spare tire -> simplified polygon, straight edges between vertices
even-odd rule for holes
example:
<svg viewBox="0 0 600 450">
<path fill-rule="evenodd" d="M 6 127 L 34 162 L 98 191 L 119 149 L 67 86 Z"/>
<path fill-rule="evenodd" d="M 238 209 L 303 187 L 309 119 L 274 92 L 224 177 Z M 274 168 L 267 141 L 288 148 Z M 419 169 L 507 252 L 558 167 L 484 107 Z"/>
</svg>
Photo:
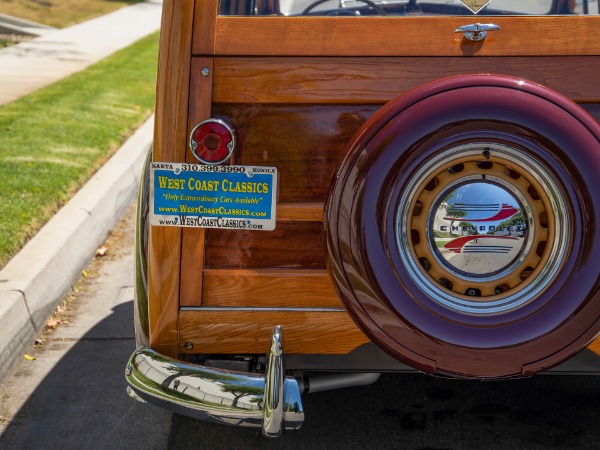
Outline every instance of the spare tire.
<svg viewBox="0 0 600 450">
<path fill-rule="evenodd" d="M 399 360 L 424 372 L 475 378 L 498 378 L 528 376 L 564 361 L 590 343 L 600 330 L 600 236 L 600 125 L 581 108 L 558 93 L 535 83 L 502 75 L 467 75 L 438 80 L 417 88 L 387 103 L 352 138 L 337 168 L 325 206 L 325 229 L 329 271 L 349 314 L 372 341 Z"/>
</svg>

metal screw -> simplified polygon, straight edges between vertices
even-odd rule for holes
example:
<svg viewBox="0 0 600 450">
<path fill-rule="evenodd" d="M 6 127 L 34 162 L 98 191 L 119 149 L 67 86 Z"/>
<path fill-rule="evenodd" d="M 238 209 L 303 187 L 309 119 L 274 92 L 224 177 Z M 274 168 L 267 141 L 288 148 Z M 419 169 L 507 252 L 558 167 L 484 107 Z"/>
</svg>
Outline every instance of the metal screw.
<svg viewBox="0 0 600 450">
<path fill-rule="evenodd" d="M 210 73 L 210 70 L 206 67 L 201 70 L 201 75 L 205 77 L 208 77 Z"/>
<path fill-rule="evenodd" d="M 477 293 L 477 291 L 475 289 L 471 288 L 467 290 L 467 295 L 471 296 L 475 296 Z"/>
<path fill-rule="evenodd" d="M 185 349 L 188 350 L 192 350 L 194 347 L 193 343 L 189 342 L 188 341 L 185 345 Z"/>
</svg>

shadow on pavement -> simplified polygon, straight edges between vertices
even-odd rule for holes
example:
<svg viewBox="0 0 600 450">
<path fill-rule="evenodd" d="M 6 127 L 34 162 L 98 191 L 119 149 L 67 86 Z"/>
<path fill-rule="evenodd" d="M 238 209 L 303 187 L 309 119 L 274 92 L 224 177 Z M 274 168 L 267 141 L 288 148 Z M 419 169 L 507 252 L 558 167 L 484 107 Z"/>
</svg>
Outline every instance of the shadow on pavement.
<svg viewBox="0 0 600 450">
<path fill-rule="evenodd" d="M 192 419 L 177 415 L 173 416 L 168 447 L 176 449 L 209 448 L 252 448 L 337 449 L 476 449 L 600 449 L 600 427 L 596 424 L 600 413 L 600 379 L 595 376 L 541 376 L 531 379 L 493 382 L 441 379 L 418 374 L 410 375 L 386 374 L 373 386 L 326 392 L 304 396 L 305 423 L 300 430 L 286 433 L 280 441 L 266 440 L 255 430 L 222 427 L 196 422 Z"/>
<path fill-rule="evenodd" d="M 99 338 L 107 335 L 107 330 L 133 330 L 133 302 L 129 301 L 113 307 L 113 313 L 94 327 L 68 351 L 32 393 L 0 439 L 0 448 L 5 449 L 156 449 L 165 448 L 171 413 L 137 402 L 126 395 L 124 373 L 125 363 L 135 348 L 134 338 Z M 61 352 L 73 343 L 57 340 L 50 340 L 43 352 Z M 30 370 L 35 370 L 35 364 L 31 364 Z"/>
<path fill-rule="evenodd" d="M 94 327 L 66 353 L 32 393 L 0 439 L 0 448 L 13 449 L 222 449 L 287 448 L 310 449 L 475 449 L 592 449 L 600 447 L 600 428 L 597 423 L 600 412 L 600 379 L 596 376 L 540 376 L 525 380 L 490 382 L 439 379 L 421 375 L 384 375 L 376 385 L 306 395 L 303 400 L 306 416 L 305 424 L 300 430 L 286 433 L 281 440 L 265 440 L 259 430 L 228 427 L 199 422 L 183 416 L 171 414 L 154 406 L 141 404 L 128 397 L 125 391 L 124 365 L 136 345 L 131 337 L 101 339 L 110 329 L 132 329 L 132 304 L 130 300 L 115 307 L 112 314 Z M 60 351 L 73 343 L 55 340 L 44 351 Z"/>
</svg>

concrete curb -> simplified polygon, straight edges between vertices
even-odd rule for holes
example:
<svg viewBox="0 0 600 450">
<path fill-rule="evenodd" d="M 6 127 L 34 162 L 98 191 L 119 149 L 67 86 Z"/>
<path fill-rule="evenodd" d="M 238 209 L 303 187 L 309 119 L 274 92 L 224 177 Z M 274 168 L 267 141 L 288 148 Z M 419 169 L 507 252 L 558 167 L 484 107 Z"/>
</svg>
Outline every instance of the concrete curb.
<svg viewBox="0 0 600 450">
<path fill-rule="evenodd" d="M 0 33 L 5 34 L 13 34 L 31 36 L 40 36 L 48 33 L 58 31 L 55 27 L 48 26 L 8 15 L 0 13 Z"/>
<path fill-rule="evenodd" d="M 118 151 L 88 182 L 35 236 L 0 272 L 0 381 L 13 369 L 17 361 L 32 344 L 48 318 L 94 256 L 96 250 L 135 198 L 146 152 L 152 143 L 154 119 L 152 115 Z"/>
</svg>

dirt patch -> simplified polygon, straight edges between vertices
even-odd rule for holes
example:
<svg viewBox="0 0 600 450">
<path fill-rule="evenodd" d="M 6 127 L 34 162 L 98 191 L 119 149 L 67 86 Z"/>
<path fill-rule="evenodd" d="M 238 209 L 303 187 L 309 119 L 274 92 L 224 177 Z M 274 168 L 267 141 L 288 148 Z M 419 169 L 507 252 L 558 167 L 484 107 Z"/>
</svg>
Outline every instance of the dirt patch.
<svg viewBox="0 0 600 450">
<path fill-rule="evenodd" d="M 32 39 L 32 36 L 19 35 L 15 34 L 0 34 L 0 48 L 2 48 Z"/>
</svg>

